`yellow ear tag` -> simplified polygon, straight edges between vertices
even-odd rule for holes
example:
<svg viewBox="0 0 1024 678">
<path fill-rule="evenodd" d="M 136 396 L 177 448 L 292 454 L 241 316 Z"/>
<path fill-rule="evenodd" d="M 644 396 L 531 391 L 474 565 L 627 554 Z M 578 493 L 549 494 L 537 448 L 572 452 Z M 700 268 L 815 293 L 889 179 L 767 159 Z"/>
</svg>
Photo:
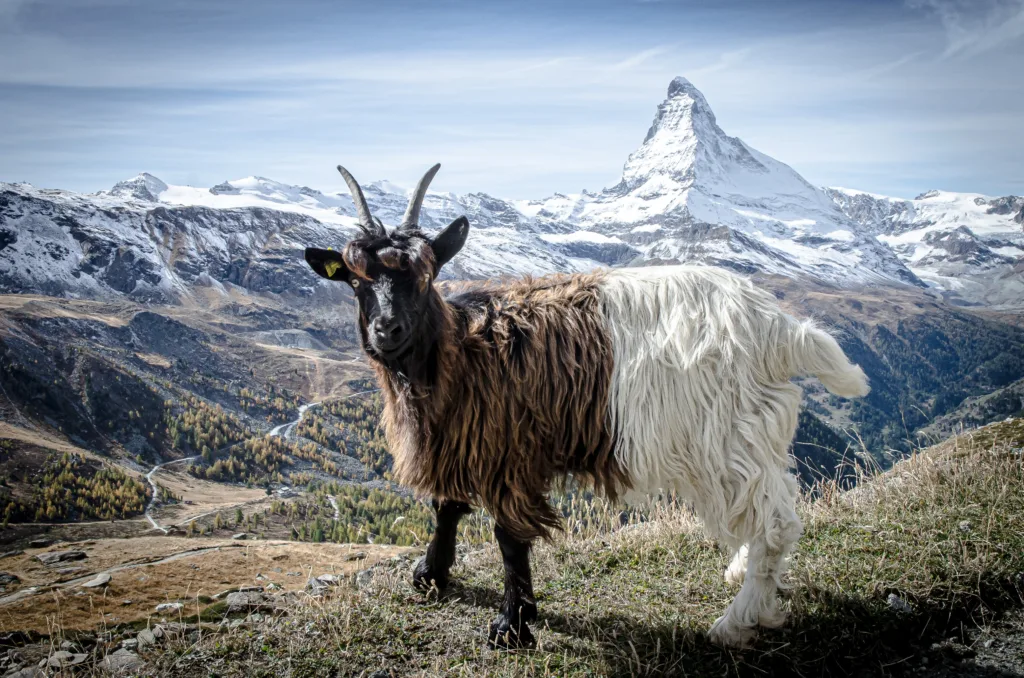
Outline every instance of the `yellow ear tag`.
<svg viewBox="0 0 1024 678">
<path fill-rule="evenodd" d="M 329 277 L 333 278 L 335 273 L 341 268 L 341 263 L 334 260 L 325 262 L 325 270 Z"/>
</svg>

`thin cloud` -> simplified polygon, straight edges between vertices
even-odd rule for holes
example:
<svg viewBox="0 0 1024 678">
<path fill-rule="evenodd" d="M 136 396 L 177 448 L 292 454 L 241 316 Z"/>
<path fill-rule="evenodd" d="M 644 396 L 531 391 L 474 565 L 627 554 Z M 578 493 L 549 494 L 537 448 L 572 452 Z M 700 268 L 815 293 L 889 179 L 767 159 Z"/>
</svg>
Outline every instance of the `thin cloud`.
<svg viewBox="0 0 1024 678">
<path fill-rule="evenodd" d="M 638 53 L 612 65 L 607 70 L 618 73 L 631 70 L 654 58 L 670 52 L 671 48 L 664 46 L 660 46 L 655 48 L 645 50 Z"/>
<path fill-rule="evenodd" d="M 942 58 L 974 56 L 1024 37 L 1024 0 L 910 0 L 909 6 L 929 10 L 937 16 L 946 32 L 947 45 Z"/>
</svg>

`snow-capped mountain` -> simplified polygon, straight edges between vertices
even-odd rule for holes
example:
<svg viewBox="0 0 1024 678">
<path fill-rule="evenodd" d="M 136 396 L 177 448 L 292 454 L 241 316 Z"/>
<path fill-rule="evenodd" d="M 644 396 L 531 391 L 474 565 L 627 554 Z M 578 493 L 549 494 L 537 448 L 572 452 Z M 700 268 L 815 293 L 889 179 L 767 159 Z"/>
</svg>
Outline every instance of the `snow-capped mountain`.
<svg viewBox="0 0 1024 678">
<path fill-rule="evenodd" d="M 790 167 L 759 152 L 721 130 L 704 96 L 685 78 L 674 79 L 642 146 L 627 159 L 620 183 L 599 193 L 557 197 L 519 205 L 522 212 L 553 222 L 569 221 L 579 230 L 596 233 L 634 248 L 644 259 L 659 261 L 701 261 L 749 271 L 773 272 L 793 277 L 809 277 L 838 284 L 920 283 L 892 252 L 841 211 L 823 190 L 813 186 Z"/>
<path fill-rule="evenodd" d="M 844 212 L 893 250 L 919 278 L 965 302 L 996 306 L 1021 307 L 1024 303 L 1024 197 L 1012 196 L 994 198 L 977 194 L 930 191 L 912 200 L 889 197 L 841 188 L 828 188 L 828 193 Z"/>
<path fill-rule="evenodd" d="M 152 175 L 142 174 L 100 193 L 89 195 L 36 188 L 26 184 L 0 184 L 0 290 L 64 296 L 108 297 L 124 294 L 140 300 L 173 301 L 192 296 L 200 287 L 228 295 L 233 288 L 264 294 L 302 295 L 339 286 L 321 284 L 309 275 L 300 253 L 306 245 L 339 247 L 357 232 L 352 201 L 347 194 L 326 194 L 257 177 L 222 183 L 209 189 L 169 185 Z M 464 250 L 450 266 L 446 274 L 468 279 L 513 274 L 592 270 L 599 262 L 563 254 L 522 224 L 528 220 L 506 204 L 481 195 L 456 196 L 434 192 L 427 198 L 422 220 L 424 228 L 439 228 L 461 214 L 468 214 L 478 228 Z M 373 211 L 388 223 L 397 223 L 408 202 L 404 191 L 380 181 L 364 187 Z"/>
<path fill-rule="evenodd" d="M 483 194 L 428 193 L 422 210 L 421 226 L 436 230 L 464 213 L 474 227 L 466 247 L 451 264 L 447 275 L 463 278 L 589 270 L 602 265 L 634 265 L 695 261 L 846 286 L 871 284 L 933 286 L 966 299 L 1008 303 L 1020 279 L 1020 242 L 1007 226 L 1021 219 L 1024 199 L 938 194 L 911 202 L 813 186 L 788 166 L 761 153 L 721 130 L 704 96 L 683 77 L 673 80 L 643 144 L 627 159 L 620 182 L 600 192 L 552 196 L 542 200 L 509 201 Z M 356 232 L 353 202 L 342 186 L 332 194 L 254 176 L 205 188 L 171 185 L 150 174 L 142 174 L 99 193 L 86 195 L 19 184 L 0 184 L 0 291 L 35 292 L 54 295 L 116 296 L 171 301 L 210 291 L 300 296 L 338 291 L 308 275 L 300 251 L 307 245 L 339 247 Z M 397 224 L 407 205 L 406 190 L 380 180 L 363 186 L 372 211 L 387 224 Z M 988 258 L 998 267 L 1003 293 L 978 292 L 987 271 Z M 949 226 L 967 225 L 967 232 Z"/>
</svg>

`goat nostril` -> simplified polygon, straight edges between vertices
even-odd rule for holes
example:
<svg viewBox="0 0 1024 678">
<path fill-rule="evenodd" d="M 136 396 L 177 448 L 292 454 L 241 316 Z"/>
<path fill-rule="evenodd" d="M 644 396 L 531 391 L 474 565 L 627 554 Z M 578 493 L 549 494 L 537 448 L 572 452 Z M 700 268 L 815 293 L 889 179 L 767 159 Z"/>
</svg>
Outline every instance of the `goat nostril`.
<svg viewBox="0 0 1024 678">
<path fill-rule="evenodd" d="M 389 336 L 393 339 L 398 337 L 404 333 L 404 328 L 400 325 L 395 325 L 390 328 L 388 332 Z"/>
</svg>

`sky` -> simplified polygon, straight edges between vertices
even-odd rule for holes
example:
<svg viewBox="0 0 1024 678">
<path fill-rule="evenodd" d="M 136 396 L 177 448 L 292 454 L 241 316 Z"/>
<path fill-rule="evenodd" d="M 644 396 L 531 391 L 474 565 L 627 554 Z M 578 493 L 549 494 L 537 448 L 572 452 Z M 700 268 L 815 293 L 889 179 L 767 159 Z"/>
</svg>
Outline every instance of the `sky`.
<svg viewBox="0 0 1024 678">
<path fill-rule="evenodd" d="M 95 192 L 146 170 L 169 183 L 205 186 L 253 175 L 334 192 L 345 189 L 333 167 L 342 162 L 364 183 L 384 178 L 409 187 L 436 161 L 444 165 L 432 188 L 460 193 L 479 191 L 507 198 L 537 198 L 614 185 L 628 154 L 640 145 L 673 76 L 684 75 L 705 94 L 723 130 L 796 169 L 811 182 L 910 198 L 932 188 L 997 195 L 1024 194 L 1024 0 L 663 0 L 363 2 L 296 0 L 290 2 L 175 0 L 0 0 L 0 181 L 24 181 L 46 187 Z"/>
</svg>

